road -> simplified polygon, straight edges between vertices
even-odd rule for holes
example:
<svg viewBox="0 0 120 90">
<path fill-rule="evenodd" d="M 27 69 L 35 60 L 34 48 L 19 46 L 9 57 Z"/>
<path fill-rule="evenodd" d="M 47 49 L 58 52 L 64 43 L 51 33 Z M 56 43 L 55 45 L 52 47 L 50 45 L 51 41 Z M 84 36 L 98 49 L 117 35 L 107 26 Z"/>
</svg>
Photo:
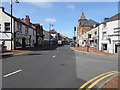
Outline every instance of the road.
<svg viewBox="0 0 120 90">
<path fill-rule="evenodd" d="M 89 80 L 99 75 L 107 72 L 114 71 L 118 70 L 118 59 L 115 57 L 104 56 L 100 55 L 96 55 L 88 54 L 76 51 L 73 51 L 68 45 L 64 45 L 66 46 L 59 47 L 55 49 L 39 51 L 40 50 L 36 51 L 30 52 L 23 55 L 18 55 L 16 56 L 3 59 L 2 62 L 3 68 L 2 66 L 3 74 L 3 88 L 75 88 L 77 89 Z M 99 87 L 100 84 L 96 85 L 93 87 Z M 104 80 L 100 82 L 102 83 Z"/>
</svg>

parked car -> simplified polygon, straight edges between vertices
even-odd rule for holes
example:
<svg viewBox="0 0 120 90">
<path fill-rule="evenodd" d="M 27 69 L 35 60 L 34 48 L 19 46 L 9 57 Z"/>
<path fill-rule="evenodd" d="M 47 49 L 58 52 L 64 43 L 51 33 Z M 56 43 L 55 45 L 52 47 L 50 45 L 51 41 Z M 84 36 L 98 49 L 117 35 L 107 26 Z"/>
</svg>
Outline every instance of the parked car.
<svg viewBox="0 0 120 90">
<path fill-rule="evenodd" d="M 74 47 L 75 43 L 73 42 L 71 42 L 70 45 L 72 47 Z"/>
<path fill-rule="evenodd" d="M 62 46 L 62 41 L 60 40 L 58 40 L 58 46 Z"/>
</svg>

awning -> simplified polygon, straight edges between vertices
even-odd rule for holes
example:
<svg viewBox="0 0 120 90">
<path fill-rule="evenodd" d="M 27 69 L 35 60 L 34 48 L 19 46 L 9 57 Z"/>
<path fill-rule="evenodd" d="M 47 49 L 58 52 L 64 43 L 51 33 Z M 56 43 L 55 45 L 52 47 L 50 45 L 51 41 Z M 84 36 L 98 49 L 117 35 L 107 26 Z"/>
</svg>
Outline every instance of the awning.
<svg viewBox="0 0 120 90">
<path fill-rule="evenodd" d="M 11 33 L 0 33 L 0 40 L 10 40 L 11 38 Z"/>
</svg>

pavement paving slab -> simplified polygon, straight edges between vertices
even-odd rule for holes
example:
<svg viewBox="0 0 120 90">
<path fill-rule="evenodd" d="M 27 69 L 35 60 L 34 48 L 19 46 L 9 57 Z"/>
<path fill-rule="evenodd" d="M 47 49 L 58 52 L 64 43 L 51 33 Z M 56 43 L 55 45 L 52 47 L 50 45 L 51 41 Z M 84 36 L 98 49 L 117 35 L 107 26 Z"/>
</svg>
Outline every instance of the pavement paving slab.
<svg viewBox="0 0 120 90">
<path fill-rule="evenodd" d="M 117 76 L 111 79 L 106 83 L 105 82 L 104 86 L 101 88 L 106 89 L 110 88 L 113 89 L 111 88 L 116 89 L 120 90 L 120 75 L 118 76 Z"/>
</svg>

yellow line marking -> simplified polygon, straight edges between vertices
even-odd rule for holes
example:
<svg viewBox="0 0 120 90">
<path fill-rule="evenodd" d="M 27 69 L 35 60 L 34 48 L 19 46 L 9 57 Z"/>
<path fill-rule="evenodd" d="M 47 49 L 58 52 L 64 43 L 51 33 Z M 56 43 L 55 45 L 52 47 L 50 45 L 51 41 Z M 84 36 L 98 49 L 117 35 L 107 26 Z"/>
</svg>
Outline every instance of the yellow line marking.
<svg viewBox="0 0 120 90">
<path fill-rule="evenodd" d="M 83 88 L 90 83 L 95 80 L 104 75 L 115 72 L 119 72 L 117 71 L 112 71 L 110 72 L 104 73 L 98 76 L 97 76 L 92 79 L 88 81 L 79 88 L 78 90 L 82 90 L 80 89 Z"/>
<path fill-rule="evenodd" d="M 89 89 L 85 89 L 88 90 L 93 87 L 99 82 L 104 79 L 114 74 L 120 73 L 118 72 L 115 73 L 111 73 L 107 75 L 102 77 L 91 84 L 88 88 Z"/>
</svg>

